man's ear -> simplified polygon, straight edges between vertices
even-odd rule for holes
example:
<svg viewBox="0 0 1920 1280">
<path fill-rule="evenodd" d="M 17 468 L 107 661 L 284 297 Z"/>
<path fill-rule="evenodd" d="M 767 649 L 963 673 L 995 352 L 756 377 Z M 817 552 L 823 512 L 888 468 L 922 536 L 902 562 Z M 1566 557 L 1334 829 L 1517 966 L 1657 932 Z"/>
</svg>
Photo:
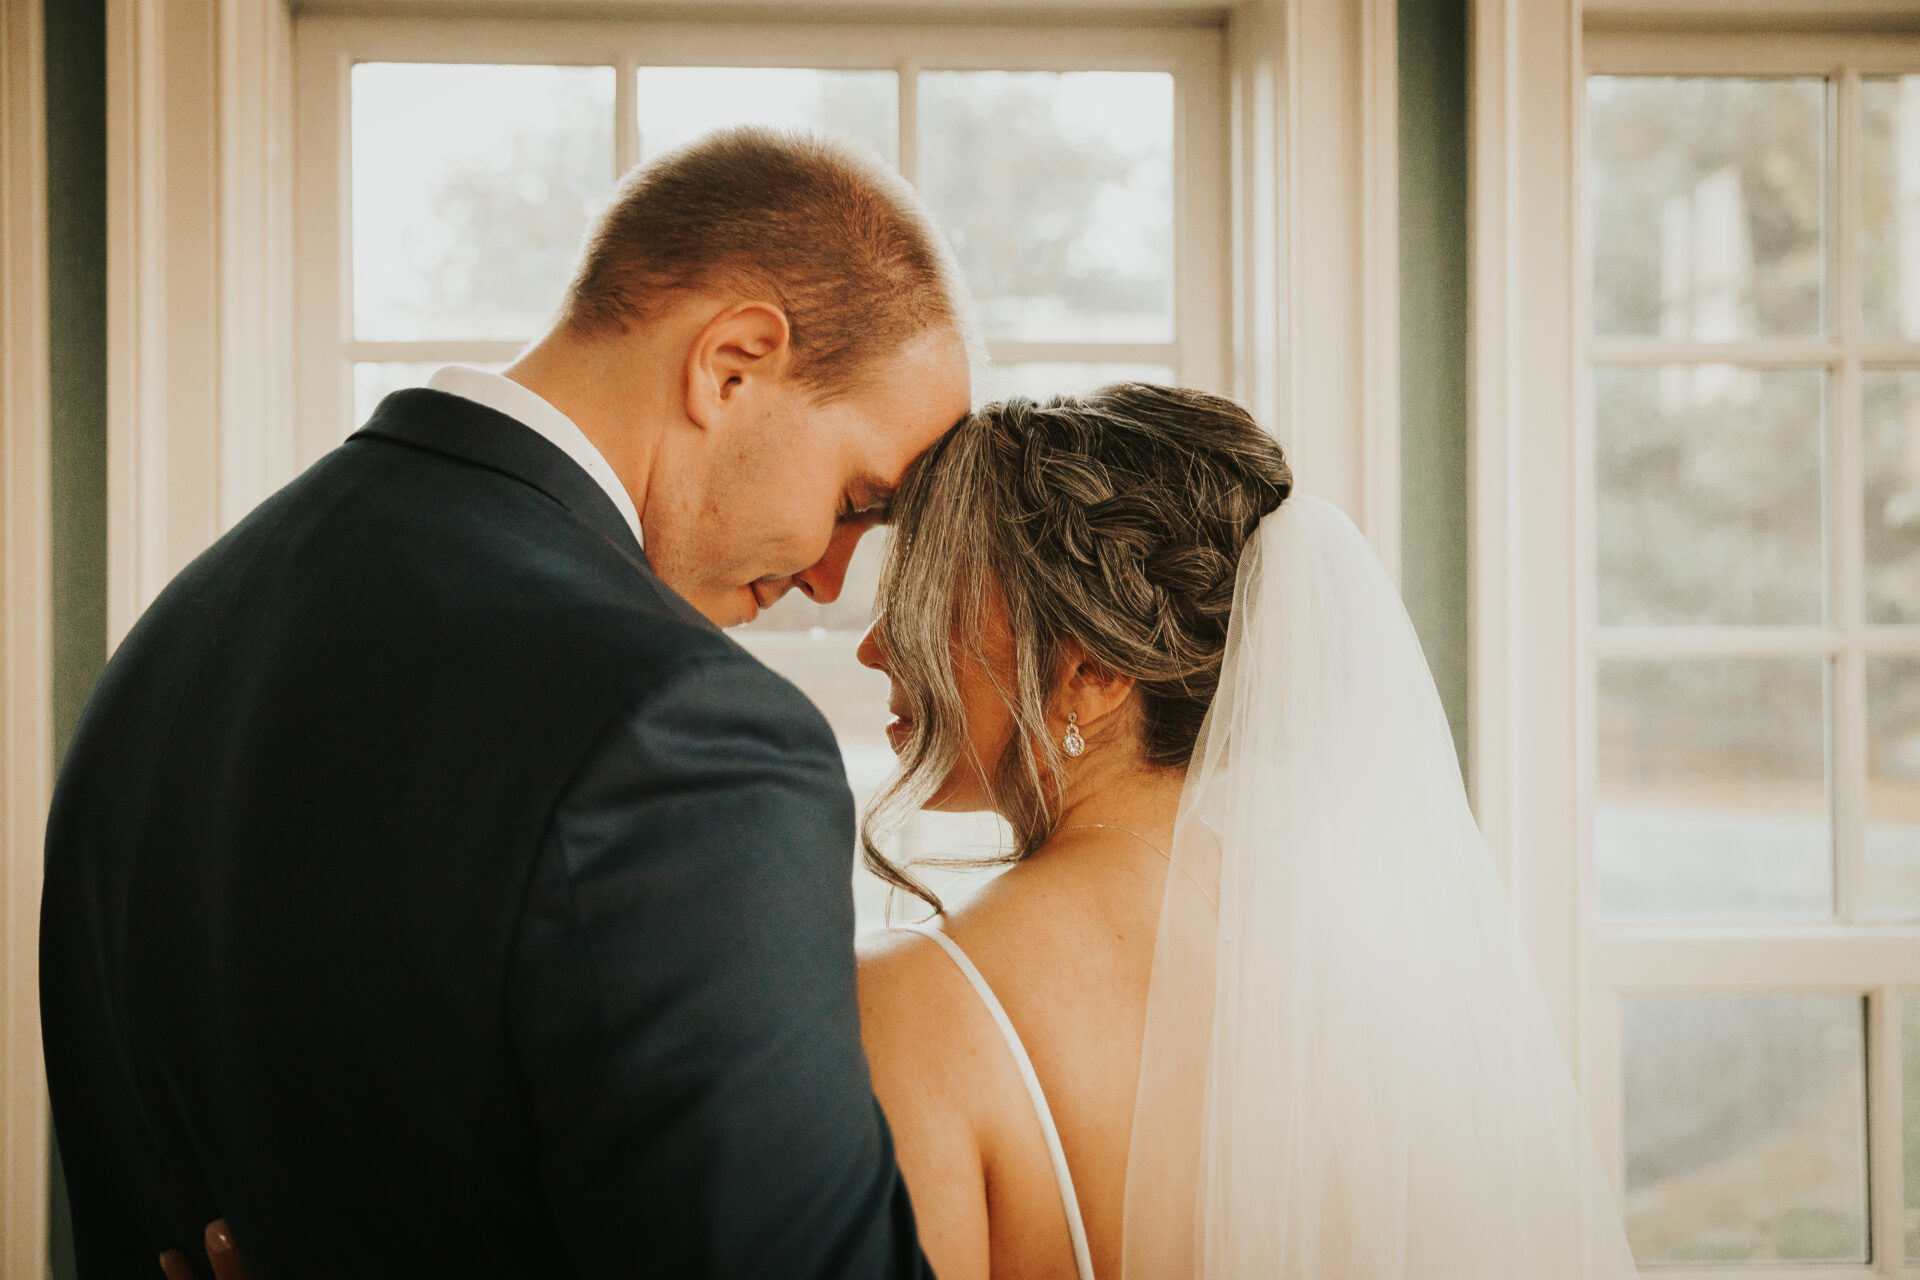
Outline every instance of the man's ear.
<svg viewBox="0 0 1920 1280">
<path fill-rule="evenodd" d="M 1064 645 L 1061 657 L 1060 715 L 1069 710 L 1077 712 L 1080 727 L 1089 728 L 1124 705 L 1137 683 L 1133 677 L 1114 672 L 1086 654 L 1075 645 Z"/>
<path fill-rule="evenodd" d="M 742 392 L 756 383 L 785 377 L 792 363 L 790 321 L 779 307 L 763 302 L 739 302 L 722 309 L 703 326 L 689 347 L 685 369 L 687 417 L 704 430 L 712 427 L 740 400 Z"/>
</svg>

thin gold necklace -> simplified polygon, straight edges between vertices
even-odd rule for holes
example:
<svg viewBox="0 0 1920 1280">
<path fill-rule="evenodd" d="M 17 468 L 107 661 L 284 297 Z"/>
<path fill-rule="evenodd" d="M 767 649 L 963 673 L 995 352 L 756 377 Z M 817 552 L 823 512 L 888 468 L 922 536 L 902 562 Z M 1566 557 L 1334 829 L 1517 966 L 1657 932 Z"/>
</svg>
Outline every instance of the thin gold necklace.
<svg viewBox="0 0 1920 1280">
<path fill-rule="evenodd" d="M 1157 845 L 1133 829 L 1119 824 L 1101 823 L 1084 823 L 1082 824 L 1072 824 L 1056 828 L 1055 831 L 1063 831 L 1089 829 L 1116 830 L 1129 834 L 1165 859 L 1171 862 L 1170 856 Z"/>
<path fill-rule="evenodd" d="M 1175 864 L 1167 853 L 1138 832 L 1119 824 L 1094 823 L 1068 825 L 1054 829 L 1058 831 L 1085 829 L 1107 829 L 1118 830 L 1130 835 L 1167 860 L 1171 868 L 1178 870 L 1194 887 L 1206 901 L 1218 912 L 1218 902 L 1213 892 L 1201 884 L 1191 868 L 1184 864 Z"/>
</svg>

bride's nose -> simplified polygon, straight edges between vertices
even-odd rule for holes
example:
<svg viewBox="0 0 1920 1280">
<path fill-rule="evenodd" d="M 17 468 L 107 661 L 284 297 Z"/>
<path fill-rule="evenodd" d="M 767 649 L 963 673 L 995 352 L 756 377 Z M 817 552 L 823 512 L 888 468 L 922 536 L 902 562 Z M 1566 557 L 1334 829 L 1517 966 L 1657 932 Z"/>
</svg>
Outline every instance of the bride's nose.
<svg viewBox="0 0 1920 1280">
<path fill-rule="evenodd" d="M 883 618 L 877 618 L 864 634 L 856 649 L 856 659 L 862 666 L 885 673 L 888 671 L 884 654 L 879 638 L 879 633 Z"/>
</svg>

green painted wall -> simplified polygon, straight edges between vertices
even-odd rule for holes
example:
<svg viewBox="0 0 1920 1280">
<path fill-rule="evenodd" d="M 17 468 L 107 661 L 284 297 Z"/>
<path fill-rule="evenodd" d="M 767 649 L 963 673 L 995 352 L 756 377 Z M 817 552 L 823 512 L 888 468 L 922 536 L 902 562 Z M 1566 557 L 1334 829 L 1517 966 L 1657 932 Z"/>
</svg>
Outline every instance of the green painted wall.
<svg viewBox="0 0 1920 1280">
<path fill-rule="evenodd" d="M 106 477 L 106 249 L 105 0 L 45 0 L 52 440 L 51 478 L 54 639 L 53 707 L 56 753 L 63 753 L 106 657 L 107 482 Z M 59 1280 L 75 1275 L 66 1198 L 56 1150 L 50 1215 L 52 1276 Z"/>
<path fill-rule="evenodd" d="M 1429 659 L 1465 769 L 1468 713 L 1469 625 L 1467 417 L 1468 263 L 1467 202 L 1467 0 L 1400 0 L 1398 36 L 1402 519 L 1402 592 Z"/>
</svg>

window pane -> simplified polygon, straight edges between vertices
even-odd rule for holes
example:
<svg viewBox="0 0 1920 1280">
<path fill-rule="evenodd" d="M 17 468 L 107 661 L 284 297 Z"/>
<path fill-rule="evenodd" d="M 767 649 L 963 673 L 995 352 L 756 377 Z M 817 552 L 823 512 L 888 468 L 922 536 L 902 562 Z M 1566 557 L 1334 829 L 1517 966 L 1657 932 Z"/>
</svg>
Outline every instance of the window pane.
<svg viewBox="0 0 1920 1280">
<path fill-rule="evenodd" d="M 400 389 L 423 386 L 445 362 L 405 363 L 362 363 L 354 364 L 354 425 L 364 424 L 382 399 L 387 395 Z M 469 362 L 464 363 L 474 368 L 490 372 L 498 372 L 507 366 L 500 362 Z"/>
<path fill-rule="evenodd" d="M 354 332 L 361 340 L 532 338 L 545 326 L 568 283 L 586 224 L 607 197 L 613 180 L 613 71 L 610 67 L 357 64 L 352 73 L 352 143 Z"/>
<path fill-rule="evenodd" d="M 1920 623 L 1920 370 L 1868 370 L 1862 373 L 1864 404 L 1864 510 L 1866 561 L 1866 612 L 1870 623 Z"/>
<path fill-rule="evenodd" d="M 1866 903 L 1869 914 L 1878 917 L 1920 917 L 1920 657 L 1868 659 L 1867 670 L 1868 728 L 1868 767 L 1867 886 Z"/>
<path fill-rule="evenodd" d="M 1603 625 L 1818 623 L 1824 614 L 1825 374 L 1817 370 L 1757 370 L 1709 365 L 1596 369 L 1593 375 L 1596 437 L 1599 618 Z"/>
<path fill-rule="evenodd" d="M 1903 1077 L 1902 1099 L 1904 1122 L 1904 1180 L 1906 1217 L 1905 1254 L 1908 1261 L 1920 1261 L 1920 994 L 1907 994 L 1902 1001 Z"/>
<path fill-rule="evenodd" d="M 1732 918 L 1826 916 L 1832 909 L 1832 841 L 1826 782 L 1826 663 L 1820 659 L 1741 658 L 1603 662 L 1599 670 L 1599 731 L 1596 848 L 1599 905 L 1603 915 L 1618 919 Z"/>
<path fill-rule="evenodd" d="M 1032 363 L 989 367 L 976 380 L 975 401 L 982 404 L 1018 395 L 1040 400 L 1057 395 L 1081 395 L 1116 382 L 1131 381 L 1170 385 L 1176 382 L 1174 370 L 1167 366 L 1123 364 L 1051 364 Z"/>
<path fill-rule="evenodd" d="M 1170 341 L 1173 333 L 1173 81 L 1164 73 L 1092 73 L 931 72 L 920 75 L 920 186 L 935 219 L 951 238 L 970 285 L 988 339 Z"/>
<path fill-rule="evenodd" d="M 645 162 L 720 127 L 750 124 L 820 131 L 862 144 L 893 166 L 898 166 L 898 77 L 894 71 L 838 71 L 798 68 L 650 67 L 637 71 L 637 109 L 641 160 Z"/>
<path fill-rule="evenodd" d="M 1920 338 L 1920 75 L 1895 78 L 1866 78 L 1861 82 L 1861 197 L 1860 264 L 1863 330 L 1868 336 Z"/>
<path fill-rule="evenodd" d="M 1626 1222 L 1636 1257 L 1641 1264 L 1751 1261 L 1862 1262 L 1867 1259 L 1864 1002 L 1854 995 L 1661 995 L 1623 999 Z"/>
<path fill-rule="evenodd" d="M 1817 78 L 1765 79 L 1598 76 L 1588 80 L 1594 323 L 1596 333 L 1710 341 L 1820 333 L 1825 326 L 1826 82 Z"/>
<path fill-rule="evenodd" d="M 764 663 L 794 683 L 821 709 L 835 733 L 858 810 L 862 813 L 890 775 L 895 760 L 885 734 L 889 685 L 886 676 L 859 666 L 854 652 L 871 618 L 887 533 L 882 528 L 861 539 L 840 597 L 832 604 L 817 604 L 795 590 L 751 623 L 729 633 Z M 1007 825 L 993 814 L 950 814 L 921 812 L 885 843 L 889 856 L 902 865 L 926 858 L 980 862 L 1012 847 Z M 860 866 L 856 852 L 854 880 L 857 929 L 863 931 L 903 920 L 924 918 L 928 909 L 908 895 L 894 893 L 889 916 L 889 887 Z M 974 890 L 987 879 L 981 872 L 963 867 L 916 867 L 913 872 L 949 901 Z"/>
</svg>

